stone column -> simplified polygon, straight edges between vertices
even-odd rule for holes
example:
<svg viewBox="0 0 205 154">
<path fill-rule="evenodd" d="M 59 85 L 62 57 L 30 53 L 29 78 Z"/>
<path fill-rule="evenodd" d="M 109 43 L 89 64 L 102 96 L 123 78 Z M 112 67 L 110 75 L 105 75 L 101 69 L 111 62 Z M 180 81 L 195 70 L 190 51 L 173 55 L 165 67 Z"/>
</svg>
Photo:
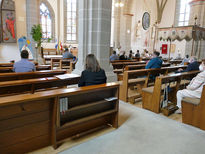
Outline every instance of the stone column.
<svg viewBox="0 0 205 154">
<path fill-rule="evenodd" d="M 203 0 L 192 0 L 194 1 L 190 2 L 190 12 L 189 25 L 194 25 L 195 23 L 195 17 L 197 17 L 196 24 L 201 27 L 205 27 L 205 20 L 204 16 L 205 12 L 205 1 Z M 195 52 L 197 57 L 203 59 L 201 58 L 205 58 L 205 41 L 203 40 L 199 41 L 196 41 L 194 47 L 194 53 L 195 55 Z M 191 53 L 192 46 L 192 42 L 188 42 L 186 48 L 186 52 Z"/>
<path fill-rule="evenodd" d="M 114 48 L 117 48 L 122 45 L 120 43 L 120 38 L 121 24 L 121 14 L 122 10 L 121 12 L 121 7 L 115 7 L 114 5 Z M 114 2 L 118 2 L 115 0 L 114 0 Z"/>
<path fill-rule="evenodd" d="M 79 6 L 79 11 L 78 26 L 79 31 L 78 36 L 79 40 L 78 45 L 79 43 L 78 50 L 78 61 L 74 73 L 80 74 L 84 69 L 84 67 L 86 55 L 91 53 L 95 55 L 99 61 L 100 65 L 106 72 L 107 78 L 108 76 L 108 81 L 112 81 L 116 80 L 116 76 L 113 72 L 111 65 L 109 63 L 110 38 L 111 24 L 111 13 L 112 1 L 110 0 L 83 0 L 78 4 Z"/>
<path fill-rule="evenodd" d="M 26 0 L 26 10 L 27 26 L 27 37 L 31 42 L 34 55 L 34 59 L 37 60 L 37 53 L 36 55 L 37 50 L 35 48 L 35 44 L 36 44 L 34 40 L 32 39 L 31 30 L 33 25 L 39 24 L 39 14 L 40 16 L 39 9 L 39 0 Z"/>
</svg>

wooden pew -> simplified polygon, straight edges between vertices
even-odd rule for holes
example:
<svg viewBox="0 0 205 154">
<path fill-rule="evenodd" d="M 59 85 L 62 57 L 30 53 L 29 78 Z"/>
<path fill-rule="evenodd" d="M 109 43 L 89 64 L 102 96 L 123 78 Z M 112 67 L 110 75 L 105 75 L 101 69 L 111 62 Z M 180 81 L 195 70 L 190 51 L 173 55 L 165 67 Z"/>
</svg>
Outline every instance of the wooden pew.
<svg viewBox="0 0 205 154">
<path fill-rule="evenodd" d="M 49 70 L 51 70 L 51 66 L 49 65 L 37 65 L 36 67 L 36 71 Z M 13 72 L 13 66 L 11 67 L 0 67 L 0 73 L 9 73 Z"/>
<path fill-rule="evenodd" d="M 134 100 L 141 97 L 142 89 L 143 88 L 147 87 L 150 82 L 154 82 L 148 78 L 151 78 L 149 77 L 154 75 L 155 76 L 161 74 L 166 75 L 169 73 L 174 72 L 180 68 L 184 69 L 188 66 L 175 66 L 171 67 L 164 67 L 160 69 L 143 69 L 131 71 L 125 71 L 123 74 L 122 83 L 120 87 L 120 99 L 126 102 L 129 102 L 134 103 Z M 134 86 L 132 85 L 137 86 L 137 94 L 132 95 L 130 96 L 128 92 L 129 88 L 132 87 Z"/>
<path fill-rule="evenodd" d="M 63 58 L 63 56 L 61 55 L 44 55 L 44 57 L 43 57 L 45 65 L 51 65 L 51 59 L 59 59 L 59 60 Z"/>
<path fill-rule="evenodd" d="M 43 55 L 57 55 L 58 53 L 57 54 L 57 49 L 53 48 L 55 49 L 47 48 L 42 48 Z"/>
<path fill-rule="evenodd" d="M 24 94 L 0 98 L 0 145 L 1 153 L 25 153 L 51 145 L 56 148 L 61 144 L 63 140 L 69 137 L 84 135 L 105 127 L 111 126 L 118 129 L 118 116 L 119 108 L 118 91 L 119 85 L 116 83 L 105 84 L 78 88 L 66 88 L 54 90 L 39 92 L 32 94 Z M 64 112 L 60 112 L 61 105 L 59 104 L 68 97 L 68 108 L 64 108 Z"/>
<path fill-rule="evenodd" d="M 151 75 L 157 75 L 161 73 L 164 74 L 166 70 L 156 69 L 140 69 L 142 70 L 129 71 L 125 71 L 123 74 L 123 80 L 121 85 L 120 86 L 120 100 L 127 102 L 135 103 L 134 102 L 134 100 L 140 97 L 141 97 L 141 91 L 140 91 L 142 87 L 147 87 L 149 82 L 152 81 L 149 79 Z M 138 88 L 137 94 L 132 95 L 130 96 L 128 92 L 128 89 L 133 86 L 137 86 Z"/>
<path fill-rule="evenodd" d="M 205 130 L 205 85 L 203 88 L 202 94 L 200 99 L 194 98 L 185 97 L 182 101 L 182 121 L 183 123 L 191 125 L 199 128 L 203 130 Z"/>
<path fill-rule="evenodd" d="M 12 95 L 24 93 L 35 93 L 36 91 L 40 91 L 44 90 L 60 88 L 66 87 L 68 85 L 76 84 L 79 82 L 80 78 L 80 76 L 79 75 L 71 74 L 64 74 L 64 79 L 60 79 L 57 77 L 38 78 L 34 79 L 19 80 L 15 80 L 11 81 L 0 82 L 0 97 L 10 95 Z"/>
<path fill-rule="evenodd" d="M 73 70 L 73 60 L 67 59 L 63 59 L 61 60 L 60 61 L 60 69 L 64 70 L 62 69 L 64 69 L 68 72 L 71 73 Z"/>
<path fill-rule="evenodd" d="M 0 73 L 9 73 L 13 72 L 13 67 L 0 67 Z"/>
<path fill-rule="evenodd" d="M 13 67 L 14 63 L 0 63 L 0 67 Z M 32 62 L 35 64 L 36 67 L 38 64 L 37 62 L 31 61 Z"/>
<path fill-rule="evenodd" d="M 126 67 L 124 66 L 131 65 L 135 65 L 146 64 L 146 62 L 144 61 L 141 61 L 137 62 L 122 62 L 112 63 L 113 68 L 114 70 L 117 69 L 123 69 Z"/>
<path fill-rule="evenodd" d="M 170 84 L 172 90 L 173 91 L 169 92 L 169 99 L 172 103 L 176 103 L 176 94 L 177 92 L 180 88 L 181 85 L 183 89 L 188 83 L 184 81 L 182 83 L 182 80 L 188 80 L 189 81 L 200 72 L 198 71 L 190 71 L 192 72 L 177 73 L 177 74 L 162 76 L 157 77 L 155 81 L 154 87 L 143 88 L 142 91 L 142 97 L 143 103 L 142 105 L 144 109 L 147 109 L 156 113 L 160 113 L 160 105 L 161 101 L 162 91 L 164 88 L 164 86 Z M 183 83 L 184 82 L 186 83 Z M 171 84 L 172 83 L 174 84 Z"/>
<path fill-rule="evenodd" d="M 113 60 L 115 61 L 110 61 L 110 63 L 114 63 L 125 62 L 136 62 L 136 60 Z"/>
<path fill-rule="evenodd" d="M 177 65 L 182 63 L 182 60 L 170 60 L 169 63 L 171 63 L 173 65 Z"/>
<path fill-rule="evenodd" d="M 140 69 L 145 68 L 146 64 L 141 64 L 143 65 L 127 65 L 124 69 L 124 71 L 136 70 Z M 163 62 L 162 67 L 168 67 L 171 65 L 168 63 L 164 63 Z"/>
<path fill-rule="evenodd" d="M 178 66 L 174 66 L 166 67 L 166 65 L 164 65 L 165 67 L 160 68 L 162 69 L 166 69 L 165 74 L 165 75 L 172 72 L 175 72 L 180 68 L 184 69 L 183 70 L 187 68 L 187 66 L 182 65 Z M 146 68 L 142 65 L 138 65 L 136 66 L 127 66 L 129 67 L 125 66 L 128 68 L 124 68 L 128 70 L 123 70 L 126 71 L 131 71 L 132 69 L 135 70 L 135 69 L 138 70 Z M 122 81 L 123 79 L 123 74 L 119 74 L 117 75 L 118 81 Z"/>
<path fill-rule="evenodd" d="M 146 65 L 147 64 L 143 64 L 137 63 L 136 65 L 134 64 L 133 66 L 133 62 L 130 66 L 128 62 L 128 66 L 127 63 L 125 63 L 122 67 L 124 68 L 120 69 L 114 69 L 113 72 L 117 74 L 117 75 L 124 72 L 125 71 L 133 70 L 144 69 Z M 168 67 L 171 65 L 169 63 L 166 63 L 162 64 L 162 67 Z M 119 68 L 122 66 L 118 66 L 118 65 L 117 63 L 115 67 L 115 63 L 114 66 L 115 68 Z M 142 63 L 144 63 L 143 61 Z"/>
<path fill-rule="evenodd" d="M 39 78 L 48 77 L 52 77 L 56 75 L 61 75 L 66 73 L 66 71 L 60 70 L 48 70 L 44 71 L 39 71 L 33 72 L 17 73 L 4 73 L 0 74 L 0 82 L 5 81 L 17 80 L 30 79 Z"/>
<path fill-rule="evenodd" d="M 40 65 L 36 66 L 36 71 L 50 70 L 51 70 L 51 65 Z"/>
</svg>

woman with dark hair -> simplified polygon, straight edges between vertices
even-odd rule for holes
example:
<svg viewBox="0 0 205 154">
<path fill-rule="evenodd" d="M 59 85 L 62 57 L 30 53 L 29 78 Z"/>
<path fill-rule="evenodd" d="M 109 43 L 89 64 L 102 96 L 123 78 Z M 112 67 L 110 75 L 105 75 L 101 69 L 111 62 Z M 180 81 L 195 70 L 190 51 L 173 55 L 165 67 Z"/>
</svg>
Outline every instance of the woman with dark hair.
<svg viewBox="0 0 205 154">
<path fill-rule="evenodd" d="M 85 70 L 82 72 L 80 80 L 78 84 L 79 87 L 93 85 L 101 84 L 106 83 L 107 78 L 104 70 L 102 69 L 101 68 L 95 56 L 93 55 L 95 54 L 91 54 L 87 55 L 86 59 Z"/>
</svg>

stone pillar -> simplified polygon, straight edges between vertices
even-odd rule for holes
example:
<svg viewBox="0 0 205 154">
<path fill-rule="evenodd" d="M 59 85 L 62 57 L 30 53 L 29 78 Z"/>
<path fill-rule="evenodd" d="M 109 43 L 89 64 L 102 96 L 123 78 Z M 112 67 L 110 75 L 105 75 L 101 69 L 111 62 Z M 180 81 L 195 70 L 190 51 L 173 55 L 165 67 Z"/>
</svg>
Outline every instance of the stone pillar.
<svg viewBox="0 0 205 154">
<path fill-rule="evenodd" d="M 121 22 L 121 14 L 122 10 L 121 12 L 121 7 L 115 7 L 115 4 L 114 6 L 114 48 L 119 48 L 117 47 L 121 46 L 120 41 L 120 36 L 121 24 L 120 20 Z M 114 0 L 114 5 L 116 1 L 117 0 Z"/>
<path fill-rule="evenodd" d="M 111 65 L 109 63 L 110 38 L 111 24 L 111 13 L 112 1 L 110 0 L 83 0 L 78 4 L 79 6 L 79 17 L 78 21 L 79 25 L 79 31 L 78 36 L 79 40 L 78 45 L 79 43 L 78 50 L 78 61 L 74 73 L 80 74 L 84 69 L 84 67 L 86 55 L 91 53 L 95 55 L 99 61 L 100 65 L 105 71 L 108 78 L 108 81 L 112 81 L 116 80 L 116 76 L 113 72 Z"/>
<path fill-rule="evenodd" d="M 204 16 L 205 12 L 205 1 L 203 0 L 192 0 L 194 1 L 190 2 L 190 12 L 189 25 L 194 25 L 195 23 L 195 17 L 197 17 L 196 24 L 201 27 L 205 27 L 205 20 Z M 203 40 L 199 41 L 196 41 L 194 47 L 194 55 L 195 53 L 197 57 L 202 59 L 205 58 L 205 41 Z M 186 50 L 186 52 L 191 53 L 192 45 L 192 40 L 191 42 L 187 43 Z"/>
<path fill-rule="evenodd" d="M 26 0 L 26 10 L 27 26 L 27 37 L 31 42 L 34 55 L 34 59 L 37 60 L 37 57 L 40 57 L 36 55 L 37 50 L 35 48 L 35 44 L 36 44 L 34 40 L 32 39 L 31 30 L 33 25 L 39 24 L 39 15 L 40 17 L 39 8 L 39 0 Z"/>
</svg>

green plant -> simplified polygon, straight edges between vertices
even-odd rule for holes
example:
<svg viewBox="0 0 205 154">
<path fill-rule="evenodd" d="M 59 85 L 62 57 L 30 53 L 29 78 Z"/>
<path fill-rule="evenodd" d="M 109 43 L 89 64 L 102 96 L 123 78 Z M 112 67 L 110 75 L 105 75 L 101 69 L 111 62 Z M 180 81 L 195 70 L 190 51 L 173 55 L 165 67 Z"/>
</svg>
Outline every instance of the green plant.
<svg viewBox="0 0 205 154">
<path fill-rule="evenodd" d="M 40 24 L 36 25 L 33 25 L 31 32 L 32 37 L 35 42 L 37 43 L 37 47 L 41 47 L 42 40 L 41 42 L 42 36 L 42 29 Z"/>
</svg>

